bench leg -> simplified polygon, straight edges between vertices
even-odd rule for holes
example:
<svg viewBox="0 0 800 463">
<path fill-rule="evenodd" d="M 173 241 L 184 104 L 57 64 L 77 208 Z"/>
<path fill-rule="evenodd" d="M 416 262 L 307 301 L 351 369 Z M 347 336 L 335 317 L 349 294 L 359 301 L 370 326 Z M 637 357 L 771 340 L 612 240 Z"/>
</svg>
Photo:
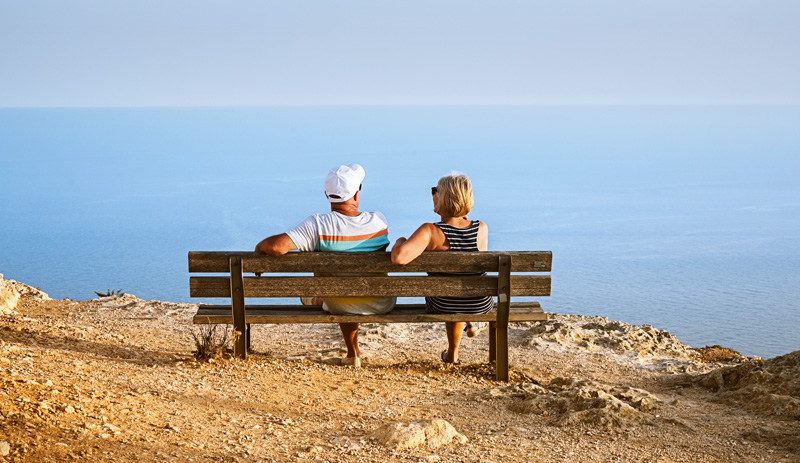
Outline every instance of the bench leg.
<svg viewBox="0 0 800 463">
<path fill-rule="evenodd" d="M 246 348 L 247 352 L 251 352 L 251 324 L 247 322 L 246 327 L 245 339 L 246 341 Z"/>
<path fill-rule="evenodd" d="M 497 355 L 496 344 L 496 322 L 492 321 L 489 324 L 489 363 L 496 362 Z"/>
<path fill-rule="evenodd" d="M 506 323 L 497 327 L 496 342 L 496 379 L 499 381 L 508 381 L 509 377 L 508 348 L 508 324 Z"/>
<path fill-rule="evenodd" d="M 248 336 L 245 315 L 242 261 L 240 257 L 230 257 L 230 271 L 231 301 L 234 337 L 234 356 L 245 359 L 247 355 Z"/>
<path fill-rule="evenodd" d="M 508 327 L 510 306 L 511 284 L 510 274 L 511 266 L 511 255 L 505 255 L 498 258 L 499 269 L 498 270 L 498 300 L 497 304 L 496 337 L 497 358 L 496 363 L 496 377 L 498 381 L 508 381 L 509 377 L 508 350 Z"/>
<path fill-rule="evenodd" d="M 235 320 L 233 329 L 234 335 L 234 356 L 244 359 L 246 358 L 249 345 L 249 331 L 246 325 L 242 323 L 240 319 L 244 317 L 243 312 L 238 318 L 240 320 Z"/>
</svg>

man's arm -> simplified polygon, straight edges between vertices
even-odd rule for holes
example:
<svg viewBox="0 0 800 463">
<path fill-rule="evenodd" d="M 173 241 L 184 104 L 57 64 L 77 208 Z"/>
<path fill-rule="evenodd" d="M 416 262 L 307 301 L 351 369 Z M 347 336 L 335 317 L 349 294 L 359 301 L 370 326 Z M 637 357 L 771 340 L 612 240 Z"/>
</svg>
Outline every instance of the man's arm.
<svg viewBox="0 0 800 463">
<path fill-rule="evenodd" d="M 275 235 L 266 238 L 257 244 L 255 251 L 265 253 L 269 255 L 282 255 L 287 253 L 290 251 L 298 249 L 296 245 L 286 233 Z"/>
</svg>

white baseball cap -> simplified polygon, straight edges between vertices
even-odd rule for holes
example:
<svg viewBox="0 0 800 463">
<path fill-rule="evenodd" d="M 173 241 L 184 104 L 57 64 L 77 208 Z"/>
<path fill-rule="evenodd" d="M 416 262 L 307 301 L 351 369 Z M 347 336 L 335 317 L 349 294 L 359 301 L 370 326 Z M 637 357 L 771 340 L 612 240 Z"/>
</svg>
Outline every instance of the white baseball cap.
<svg viewBox="0 0 800 463">
<path fill-rule="evenodd" d="M 365 177 L 365 171 L 363 167 L 358 164 L 353 164 L 349 165 L 342 165 L 334 169 L 330 170 L 325 181 L 325 192 L 329 202 L 334 203 L 344 202 L 352 198 L 359 190 L 362 182 Z"/>
</svg>

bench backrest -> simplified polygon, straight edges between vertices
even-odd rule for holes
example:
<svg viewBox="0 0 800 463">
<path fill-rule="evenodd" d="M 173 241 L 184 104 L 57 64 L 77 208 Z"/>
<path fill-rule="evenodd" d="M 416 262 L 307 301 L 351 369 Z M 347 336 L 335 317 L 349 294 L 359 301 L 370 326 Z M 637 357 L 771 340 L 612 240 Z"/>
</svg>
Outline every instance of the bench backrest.
<svg viewBox="0 0 800 463">
<path fill-rule="evenodd" d="M 389 252 L 293 252 L 280 256 L 273 256 L 252 252 L 189 252 L 189 273 L 226 273 L 226 276 L 190 276 L 190 297 L 230 297 L 240 284 L 244 297 L 289 297 L 312 296 L 336 297 L 359 296 L 387 296 L 410 297 L 435 296 L 549 296 L 551 285 L 550 275 L 528 275 L 551 271 L 552 253 L 547 251 L 499 252 L 452 252 L 426 252 L 407 265 L 392 264 Z M 488 272 L 486 276 L 434 276 L 412 275 L 427 272 Z M 341 276 L 342 273 L 388 273 L 392 276 Z M 314 273 L 337 273 L 333 277 L 313 276 Z M 243 275 L 262 271 L 261 277 Z"/>
</svg>

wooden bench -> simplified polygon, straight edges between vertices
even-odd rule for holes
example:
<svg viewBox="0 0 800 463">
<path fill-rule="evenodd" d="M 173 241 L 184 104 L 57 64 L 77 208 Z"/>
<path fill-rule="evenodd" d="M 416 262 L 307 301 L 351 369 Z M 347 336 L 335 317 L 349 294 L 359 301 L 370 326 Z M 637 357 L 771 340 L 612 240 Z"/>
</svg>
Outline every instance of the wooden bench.
<svg viewBox="0 0 800 463">
<path fill-rule="evenodd" d="M 250 343 L 249 324 L 322 323 L 406 323 L 458 321 L 489 322 L 489 361 L 496 361 L 497 380 L 508 381 L 508 322 L 543 321 L 548 317 L 537 302 L 511 302 L 511 297 L 526 296 L 550 296 L 551 275 L 530 274 L 551 271 L 552 253 L 548 251 L 493 252 L 426 252 L 405 266 L 391 263 L 389 252 L 342 253 L 338 252 L 292 252 L 278 257 L 252 252 L 188 252 L 189 273 L 216 273 L 225 275 L 190 277 L 190 296 L 202 298 L 230 298 L 230 305 L 201 305 L 193 319 L 195 324 L 232 324 L 234 328 L 234 354 L 245 359 Z M 255 297 L 280 298 L 297 298 L 303 296 L 343 297 L 354 296 L 386 296 L 409 297 L 438 296 L 492 296 L 496 298 L 495 310 L 483 315 L 431 314 L 425 312 L 424 304 L 398 304 L 391 313 L 380 315 L 336 315 L 323 311 L 320 306 L 306 306 L 298 304 L 246 305 L 244 299 Z M 383 273 L 383 276 L 313 276 L 314 272 L 334 272 L 338 273 Z M 444 276 L 427 276 L 426 272 L 488 272 L 485 276 L 448 275 Z M 243 275 L 261 271 L 261 277 Z"/>
</svg>

